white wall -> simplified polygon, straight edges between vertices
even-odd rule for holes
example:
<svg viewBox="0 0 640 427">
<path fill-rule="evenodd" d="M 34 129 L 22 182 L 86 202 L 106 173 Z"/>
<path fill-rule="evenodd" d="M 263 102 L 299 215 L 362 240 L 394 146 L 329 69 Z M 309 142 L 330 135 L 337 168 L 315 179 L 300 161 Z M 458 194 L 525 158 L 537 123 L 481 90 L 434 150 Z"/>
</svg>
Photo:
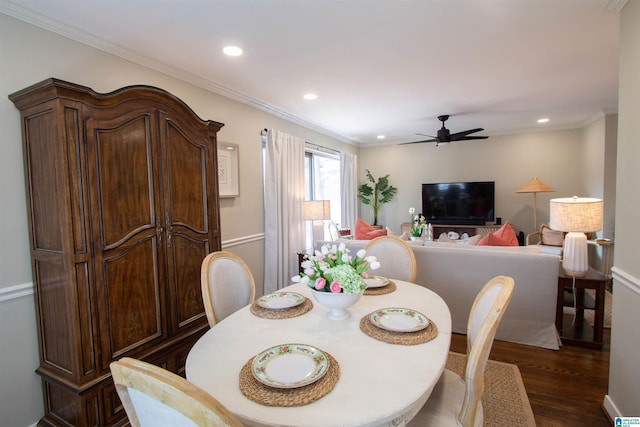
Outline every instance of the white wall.
<svg viewBox="0 0 640 427">
<path fill-rule="evenodd" d="M 520 187 L 536 176 L 556 192 L 537 194 L 537 224 L 549 222 L 549 199 L 556 197 L 569 197 L 575 194 L 584 194 L 585 189 L 582 177 L 585 170 L 581 162 L 575 161 L 580 155 L 583 144 L 581 130 L 563 130 L 509 135 L 493 136 L 486 140 L 453 143 L 437 147 L 433 144 L 423 144 L 384 146 L 361 149 L 360 162 L 360 179 L 364 180 L 364 170 L 369 169 L 375 177 L 390 173 L 390 184 L 399 188 L 396 198 L 389 204 L 382 207 L 379 216 L 379 222 L 399 233 L 400 223 L 409 221 L 408 208 L 413 207 L 421 211 L 421 184 L 431 182 L 466 181 L 496 181 L 495 213 L 504 222 L 508 220 L 517 230 L 526 234 L 533 231 L 533 195 L 514 192 Z M 370 221 L 372 217 L 370 206 L 361 205 L 362 218 Z"/>
<path fill-rule="evenodd" d="M 612 315 L 611 346 L 609 378 L 609 390 L 604 402 L 606 408 L 611 416 L 640 416 L 640 368 L 637 355 L 640 354 L 640 328 L 638 328 L 638 309 L 640 305 L 640 264 L 638 260 L 638 243 L 640 239 L 640 228 L 638 221 L 638 212 L 640 212 L 640 169 L 637 164 L 640 157 L 640 144 L 638 140 L 640 133 L 640 70 L 640 1 L 629 1 L 621 11 L 621 30 L 617 161 L 617 189 L 615 225 L 616 229 Z"/>
<path fill-rule="evenodd" d="M 605 147 L 604 143 L 605 133 L 605 122 L 604 115 L 581 129 L 581 137 L 582 143 L 576 159 L 583 167 L 584 172 L 582 176 L 583 184 L 583 191 L 577 195 L 583 197 L 591 197 L 602 198 L 604 184 L 603 180 L 604 172 L 604 163 Z"/>
<path fill-rule="evenodd" d="M 39 363 L 38 345 L 36 335 L 36 321 L 32 293 L 0 302 L 0 412 L 1 416 L 0 425 L 8 427 L 24 427 L 35 424 L 43 414 L 42 394 L 41 390 L 40 379 L 34 372 Z M 4 287 L 5 293 L 1 296 L 8 296 Z"/>
<path fill-rule="evenodd" d="M 593 121 L 581 130 L 582 144 L 578 160 L 583 166 L 583 174 L 582 179 L 585 186 L 579 196 L 601 198 L 603 202 L 603 224 L 602 229 L 596 233 L 597 237 L 603 237 L 614 239 L 616 188 L 615 184 L 616 174 L 617 118 L 617 114 L 604 115 Z M 589 264 L 601 272 L 605 272 L 605 263 L 604 256 L 613 256 L 614 249 L 610 249 L 611 254 L 607 255 L 601 247 L 589 246 Z"/>
<path fill-rule="evenodd" d="M 262 284 L 263 272 L 264 244 L 261 144 L 260 131 L 264 128 L 275 128 L 304 138 L 308 141 L 332 148 L 357 152 L 357 148 L 239 102 L 234 101 L 162 73 L 114 56 L 7 16 L 0 13 L 0 121 L 2 152 L 0 159 L 0 182 L 2 186 L 0 197 L 0 234 L 2 241 L 0 248 L 0 410 L 2 427 L 22 427 L 34 424 L 43 414 L 42 399 L 39 378 L 34 372 L 38 364 L 35 318 L 32 295 L 16 297 L 13 290 L 29 290 L 32 279 L 30 266 L 19 110 L 8 100 L 8 95 L 47 78 L 53 77 L 90 87 L 99 92 L 108 92 L 127 85 L 144 84 L 163 88 L 185 101 L 201 118 L 215 120 L 225 124 L 219 135 L 219 140 L 239 144 L 240 197 L 221 200 L 221 220 L 223 247 L 237 253 L 247 261 L 258 284 Z"/>
<path fill-rule="evenodd" d="M 615 240 L 615 213 L 617 197 L 617 188 L 616 184 L 617 170 L 617 154 L 618 132 L 618 114 L 611 114 L 606 116 L 605 135 L 605 156 L 604 179 L 604 196 L 603 207 L 604 211 L 603 220 L 603 229 L 602 236 Z"/>
</svg>

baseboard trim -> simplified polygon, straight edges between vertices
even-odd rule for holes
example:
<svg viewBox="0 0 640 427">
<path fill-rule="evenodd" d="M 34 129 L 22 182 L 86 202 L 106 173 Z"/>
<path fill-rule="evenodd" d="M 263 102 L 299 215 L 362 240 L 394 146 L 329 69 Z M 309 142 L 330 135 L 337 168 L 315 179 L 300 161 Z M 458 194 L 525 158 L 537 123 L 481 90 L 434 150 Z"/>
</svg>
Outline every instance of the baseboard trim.
<svg viewBox="0 0 640 427">
<path fill-rule="evenodd" d="M 245 236 L 238 238 L 227 240 L 221 242 L 222 249 L 226 249 L 232 247 L 246 244 L 251 243 L 257 241 L 264 240 L 265 236 L 263 232 L 258 234 Z"/>
<path fill-rule="evenodd" d="M 610 419 L 611 420 L 613 420 L 621 414 L 620 410 L 617 407 L 611 398 L 609 394 L 605 395 L 603 404 L 603 408 L 606 414 Z"/>
<path fill-rule="evenodd" d="M 26 296 L 33 295 L 33 283 L 31 282 L 22 284 L 8 287 L 4 288 L 0 288 L 0 302 L 8 301 Z"/>
</svg>

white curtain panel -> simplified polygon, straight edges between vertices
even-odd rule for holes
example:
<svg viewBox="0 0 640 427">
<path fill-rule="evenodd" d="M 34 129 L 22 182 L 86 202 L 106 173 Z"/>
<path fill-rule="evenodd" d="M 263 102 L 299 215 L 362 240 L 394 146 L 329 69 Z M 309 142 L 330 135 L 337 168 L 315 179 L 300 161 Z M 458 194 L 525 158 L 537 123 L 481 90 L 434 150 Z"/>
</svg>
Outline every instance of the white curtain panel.
<svg viewBox="0 0 640 427">
<path fill-rule="evenodd" d="M 357 188 L 358 184 L 357 179 L 357 155 L 347 152 L 341 152 L 340 157 L 341 189 L 342 187 L 341 198 L 341 227 L 345 228 L 349 228 L 353 231 L 357 218 Z"/>
<path fill-rule="evenodd" d="M 269 130 L 267 134 L 265 156 L 265 252 L 264 295 L 270 293 L 290 284 L 292 276 L 298 274 L 298 259 L 297 252 L 305 249 L 305 238 L 303 204 L 304 200 L 304 140 L 277 130 Z"/>
</svg>

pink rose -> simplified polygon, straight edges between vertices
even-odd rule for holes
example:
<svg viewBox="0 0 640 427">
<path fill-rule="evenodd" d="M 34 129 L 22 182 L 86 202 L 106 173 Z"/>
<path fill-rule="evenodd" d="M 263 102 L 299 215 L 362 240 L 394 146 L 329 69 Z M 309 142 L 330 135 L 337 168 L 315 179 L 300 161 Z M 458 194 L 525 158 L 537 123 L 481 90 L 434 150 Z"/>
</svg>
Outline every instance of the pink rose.
<svg viewBox="0 0 640 427">
<path fill-rule="evenodd" d="M 330 284 L 330 289 L 332 293 L 339 293 L 341 292 L 341 288 L 338 282 L 334 281 Z"/>
<path fill-rule="evenodd" d="M 364 279 L 368 279 L 369 277 L 370 276 L 366 273 L 368 272 L 362 272 L 361 275 Z"/>
<path fill-rule="evenodd" d="M 317 278 L 314 284 L 315 289 L 320 290 L 324 288 L 326 284 L 326 279 L 325 279 L 321 277 Z"/>
</svg>

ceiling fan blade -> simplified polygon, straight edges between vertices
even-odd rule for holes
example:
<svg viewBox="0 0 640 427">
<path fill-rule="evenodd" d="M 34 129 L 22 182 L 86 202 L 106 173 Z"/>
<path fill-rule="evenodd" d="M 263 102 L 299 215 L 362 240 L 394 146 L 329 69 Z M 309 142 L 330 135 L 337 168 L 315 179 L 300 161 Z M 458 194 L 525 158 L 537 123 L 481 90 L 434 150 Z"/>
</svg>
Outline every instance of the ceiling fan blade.
<svg viewBox="0 0 640 427">
<path fill-rule="evenodd" d="M 470 136 L 468 135 L 485 130 L 482 128 L 477 128 L 459 132 L 451 133 L 445 126 L 445 121 L 450 117 L 447 115 L 442 115 L 437 118 L 442 122 L 442 126 L 438 131 L 437 136 L 434 136 L 420 133 L 416 133 L 416 135 L 425 136 L 432 139 L 411 142 L 401 143 L 399 145 L 422 143 L 436 142 L 436 147 L 440 144 L 444 144 L 457 141 L 467 140 L 486 139 L 490 137 L 486 136 Z"/>
<path fill-rule="evenodd" d="M 451 134 L 450 137 L 453 140 L 460 137 L 466 136 L 473 133 L 479 132 L 485 130 L 482 128 L 478 128 L 474 129 L 458 132 Z"/>
<path fill-rule="evenodd" d="M 487 139 L 490 137 L 486 136 L 465 136 L 454 139 L 451 139 L 451 141 L 455 141 L 474 140 Z"/>
<path fill-rule="evenodd" d="M 409 142 L 401 143 L 397 145 L 400 145 L 414 144 L 421 143 L 425 143 L 436 142 L 439 140 L 435 139 L 428 139 L 430 140 L 425 140 Z"/>
</svg>

